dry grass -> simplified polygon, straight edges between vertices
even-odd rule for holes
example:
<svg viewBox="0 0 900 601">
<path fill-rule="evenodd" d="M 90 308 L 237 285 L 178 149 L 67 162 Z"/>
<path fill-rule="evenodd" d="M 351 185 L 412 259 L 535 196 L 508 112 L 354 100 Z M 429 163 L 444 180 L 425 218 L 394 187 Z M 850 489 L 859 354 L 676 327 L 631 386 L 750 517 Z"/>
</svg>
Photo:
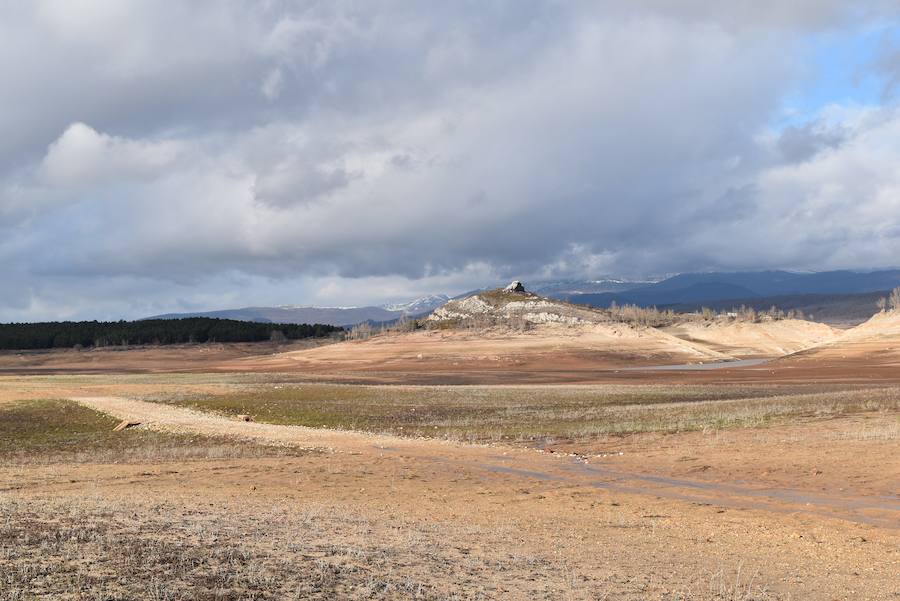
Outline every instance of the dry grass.
<svg viewBox="0 0 900 601">
<path fill-rule="evenodd" d="M 828 437 L 834 440 L 844 440 L 874 442 L 890 442 L 900 440 L 900 416 L 892 423 L 880 424 L 873 426 L 864 426 L 830 434 Z"/>
<path fill-rule="evenodd" d="M 531 590 L 540 598 L 549 598 L 566 588 L 547 558 L 486 550 L 482 553 L 450 543 L 440 525 L 422 528 L 394 519 L 372 521 L 325 506 L 308 506 L 299 511 L 288 507 L 210 507 L 85 500 L 72 502 L 13 500 L 0 501 L 0 600 L 51 597 L 55 599 L 153 599 L 157 600 L 318 599 L 480 599 L 498 596 L 490 575 L 526 573 L 534 580 L 511 587 Z M 480 536 L 476 528 L 467 534 L 456 527 L 455 536 Z"/>
<path fill-rule="evenodd" d="M 758 427 L 795 418 L 839 416 L 867 411 L 900 410 L 900 388 L 856 389 L 810 386 L 646 386 L 406 387 L 309 384 L 301 386 L 279 384 L 263 387 L 253 387 L 225 395 L 159 400 L 228 415 L 251 414 L 258 421 L 278 424 L 299 425 L 473 441 L 538 441 L 549 438 L 576 438 L 649 432 L 669 432 L 740 427 Z"/>
<path fill-rule="evenodd" d="M 324 599 L 616 599 L 620 600 L 747 601 L 769 599 L 763 587 L 733 569 L 698 575 L 694 582 L 682 582 L 681 594 L 649 593 L 647 579 L 603 576 L 573 562 L 551 545 L 538 550 L 524 544 L 516 527 L 499 525 L 486 530 L 475 525 L 411 522 L 395 516 L 382 516 L 376 520 L 323 505 L 196 504 L 191 506 L 126 499 L 107 500 L 87 498 L 76 500 L 0 498 L 0 598 L 6 601 L 40 598 L 71 600 L 149 599 L 153 600 Z"/>
<path fill-rule="evenodd" d="M 219 437 L 174 434 L 138 429 L 130 429 L 118 432 L 112 431 L 118 420 L 69 401 L 46 399 L 16 402 L 0 405 L 0 460 L 8 464 L 71 463 L 95 462 L 100 463 L 113 463 L 242 457 L 291 456 L 309 452 L 292 447 L 269 446 Z"/>
</svg>

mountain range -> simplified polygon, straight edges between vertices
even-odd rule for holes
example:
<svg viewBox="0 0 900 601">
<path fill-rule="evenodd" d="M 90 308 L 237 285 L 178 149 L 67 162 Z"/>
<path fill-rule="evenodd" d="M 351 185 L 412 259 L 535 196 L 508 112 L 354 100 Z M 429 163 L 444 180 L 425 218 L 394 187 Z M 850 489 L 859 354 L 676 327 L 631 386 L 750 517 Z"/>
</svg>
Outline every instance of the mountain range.
<svg viewBox="0 0 900 601">
<path fill-rule="evenodd" d="M 341 307 L 291 306 L 265 307 L 254 307 L 183 313 L 172 313 L 154 316 L 147 319 L 171 319 L 191 317 L 207 317 L 269 323 L 294 323 L 323 324 L 339 326 L 350 326 L 365 322 L 392 322 L 405 316 L 415 317 L 427 314 L 448 301 L 449 297 L 442 294 L 427 296 L 404 303 L 390 304 L 382 306 Z"/>
<path fill-rule="evenodd" d="M 692 311 L 704 307 L 723 310 L 743 305 L 765 310 L 774 305 L 784 310 L 797 309 L 819 320 L 836 323 L 860 323 L 875 313 L 877 299 L 900 284 L 900 270 L 803 272 L 772 271 L 688 273 L 676 275 L 659 281 L 631 281 L 613 278 L 590 280 L 564 280 L 525 282 L 528 290 L 547 297 L 598 307 L 609 307 L 612 303 L 669 308 L 679 311 Z M 452 299 L 445 294 L 436 294 L 409 301 L 378 306 L 348 307 L 285 306 L 273 307 L 257 307 L 159 315 L 153 318 L 214 317 L 261 322 L 290 323 L 317 323 L 349 327 L 364 322 L 392 322 L 405 316 L 416 317 L 426 315 Z M 473 290 L 452 298 L 461 298 L 483 291 Z"/>
<path fill-rule="evenodd" d="M 597 293 L 573 293 L 564 298 L 570 302 L 598 307 L 609 307 L 612 303 L 667 308 L 682 311 L 696 310 L 703 306 L 723 310 L 743 305 L 760 309 L 776 306 L 784 310 L 799 309 L 821 320 L 838 323 L 859 323 L 877 312 L 876 300 L 900 284 L 900 270 L 861 271 L 795 272 L 774 270 L 770 271 L 724 273 L 720 272 L 680 274 L 663 280 L 622 291 Z"/>
</svg>

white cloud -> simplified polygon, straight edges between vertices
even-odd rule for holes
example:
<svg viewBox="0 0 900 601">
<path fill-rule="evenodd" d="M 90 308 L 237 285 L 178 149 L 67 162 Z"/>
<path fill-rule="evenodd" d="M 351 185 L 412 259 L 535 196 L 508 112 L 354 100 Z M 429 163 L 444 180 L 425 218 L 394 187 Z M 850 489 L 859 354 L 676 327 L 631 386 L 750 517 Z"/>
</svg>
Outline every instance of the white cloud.
<svg viewBox="0 0 900 601">
<path fill-rule="evenodd" d="M 893 264 L 900 253 L 900 171 L 894 167 L 900 163 L 900 114 L 893 110 L 860 110 L 857 116 L 848 118 L 846 138 L 840 146 L 824 148 L 807 162 L 778 166 L 763 172 L 758 176 L 760 221 L 766 225 L 766 233 L 772 240 L 769 252 L 775 254 L 770 260 L 784 260 L 808 266 L 853 267 Z"/>
<path fill-rule="evenodd" d="M 136 0 L 126 6 L 48 2 L 0 15 L 0 69 L 7 79 L 0 96 L 0 279 L 17 282 L 18 300 L 0 299 L 0 317 L 49 314 L 88 315 L 95 307 L 133 317 L 208 301 L 363 303 L 434 291 L 454 292 L 506 277 L 599 275 L 599 271 L 632 274 L 724 267 L 873 267 L 897 262 L 898 126 L 891 110 L 833 106 L 791 130 L 770 131 L 785 96 L 805 74 L 809 35 L 866 27 L 867 19 L 896 19 L 893 4 L 805 1 L 797 3 L 533 2 L 418 4 L 327 2 L 155 4 Z"/>
<path fill-rule="evenodd" d="M 139 3 L 127 0 L 123 0 L 111 3 L 103 0 L 36 0 L 34 4 L 38 19 L 49 26 L 58 36 L 68 40 L 82 40 L 107 36 L 111 34 L 121 35 L 126 33 L 122 30 L 128 27 L 135 13 L 139 8 Z"/>
<path fill-rule="evenodd" d="M 146 178 L 158 175 L 173 165 L 182 149 L 180 144 L 172 141 L 154 141 L 132 140 L 101 133 L 83 123 L 73 123 L 49 147 L 40 167 L 43 178 L 49 185 L 74 187 L 90 185 L 101 185 L 109 181 Z"/>
<path fill-rule="evenodd" d="M 279 97 L 284 86 L 284 77 L 282 69 L 278 68 L 275 68 L 268 73 L 262 84 L 261 89 L 262 94 L 270 101 L 275 100 Z"/>
</svg>

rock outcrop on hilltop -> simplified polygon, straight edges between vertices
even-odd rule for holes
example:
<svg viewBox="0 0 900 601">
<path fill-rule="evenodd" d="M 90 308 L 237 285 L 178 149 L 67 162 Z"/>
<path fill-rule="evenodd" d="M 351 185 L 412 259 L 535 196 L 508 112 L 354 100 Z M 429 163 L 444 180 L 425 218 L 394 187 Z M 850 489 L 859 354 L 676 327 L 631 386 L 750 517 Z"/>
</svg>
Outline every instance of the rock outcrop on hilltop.
<svg viewBox="0 0 900 601">
<path fill-rule="evenodd" d="M 526 291 L 521 281 L 513 281 L 508 287 L 483 292 L 461 299 L 451 301 L 434 311 L 426 320 L 428 324 L 449 326 L 467 324 L 520 326 L 524 324 L 542 324 L 555 323 L 572 325 L 607 322 L 608 318 L 603 311 L 549 299 Z"/>
<path fill-rule="evenodd" d="M 607 309 L 587 307 L 547 298 L 525 290 L 521 283 L 517 281 L 506 287 L 482 292 L 449 302 L 436 310 L 426 320 L 427 327 L 441 329 L 509 329 L 519 331 L 546 324 L 572 326 L 597 332 L 609 330 L 610 335 L 617 338 L 636 337 L 666 338 L 672 345 L 695 345 L 709 351 L 722 352 L 724 357 L 777 356 L 796 352 L 832 342 L 840 333 L 827 325 L 795 319 L 779 318 L 755 313 L 735 316 L 697 313 L 680 314 L 630 306 Z M 873 318 L 868 326 L 860 326 L 855 330 L 884 331 L 889 323 L 900 323 L 900 313 Z M 853 335 L 849 332 L 844 339 Z"/>
</svg>

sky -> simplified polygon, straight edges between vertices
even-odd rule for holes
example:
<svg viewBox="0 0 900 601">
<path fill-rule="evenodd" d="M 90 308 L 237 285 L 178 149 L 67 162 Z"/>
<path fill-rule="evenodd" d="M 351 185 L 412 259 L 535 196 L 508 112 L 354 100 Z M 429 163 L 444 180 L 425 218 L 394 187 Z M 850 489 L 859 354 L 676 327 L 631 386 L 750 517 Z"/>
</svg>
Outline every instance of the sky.
<svg viewBox="0 0 900 601">
<path fill-rule="evenodd" d="M 339 306 L 377 304 L 521 280 L 651 276 L 689 271 L 874 269 L 900 266 L 900 7 L 895 0 L 584 1 L 490 0 L 439 2 L 388 1 L 194 0 L 36 0 L 0 4 L 0 321 L 134 318 L 169 312 L 287 304 Z"/>
</svg>

